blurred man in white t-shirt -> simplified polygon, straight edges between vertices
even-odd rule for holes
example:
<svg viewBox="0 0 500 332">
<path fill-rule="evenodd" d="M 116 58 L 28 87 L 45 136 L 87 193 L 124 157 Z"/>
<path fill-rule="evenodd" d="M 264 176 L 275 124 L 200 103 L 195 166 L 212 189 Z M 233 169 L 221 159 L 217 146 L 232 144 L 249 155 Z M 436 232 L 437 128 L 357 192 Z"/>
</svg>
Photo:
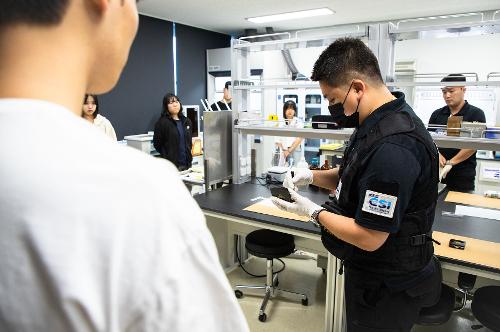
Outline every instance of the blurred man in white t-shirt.
<svg viewBox="0 0 500 332">
<path fill-rule="evenodd" d="M 201 211 L 183 185 L 174 166 L 165 160 L 154 159 L 138 151 L 118 146 L 80 117 L 82 99 L 85 93 L 105 93 L 115 85 L 127 60 L 129 49 L 137 30 L 138 18 L 136 0 L 15 0 L 2 5 L 0 16 L 0 331 L 247 331 L 248 327 L 218 260 L 217 252 Z"/>
</svg>

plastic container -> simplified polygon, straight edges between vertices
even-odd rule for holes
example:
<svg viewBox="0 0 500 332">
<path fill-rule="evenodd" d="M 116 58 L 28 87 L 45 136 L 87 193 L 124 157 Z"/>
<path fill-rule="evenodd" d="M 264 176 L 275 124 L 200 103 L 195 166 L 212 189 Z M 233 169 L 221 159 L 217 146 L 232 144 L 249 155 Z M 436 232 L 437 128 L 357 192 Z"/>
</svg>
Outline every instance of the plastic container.
<svg viewBox="0 0 500 332">
<path fill-rule="evenodd" d="M 491 131 L 486 131 L 485 134 L 485 138 L 494 139 L 500 139 L 500 128 L 487 128 L 487 130 L 493 130 Z M 494 130 L 496 131 L 493 131 Z"/>
<path fill-rule="evenodd" d="M 319 169 L 319 161 L 317 157 L 315 157 L 311 159 L 311 165 L 308 167 L 312 170 L 316 170 Z"/>
</svg>

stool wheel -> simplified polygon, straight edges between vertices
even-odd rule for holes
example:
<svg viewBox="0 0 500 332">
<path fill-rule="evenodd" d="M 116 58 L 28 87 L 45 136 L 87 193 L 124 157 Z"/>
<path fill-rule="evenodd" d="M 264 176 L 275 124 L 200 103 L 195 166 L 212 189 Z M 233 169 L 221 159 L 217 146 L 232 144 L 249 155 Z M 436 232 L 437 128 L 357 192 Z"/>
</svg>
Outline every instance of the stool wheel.
<svg viewBox="0 0 500 332">
<path fill-rule="evenodd" d="M 308 298 L 307 297 L 304 299 L 302 299 L 302 305 L 304 306 L 308 306 Z"/>
<path fill-rule="evenodd" d="M 237 299 L 238 297 L 238 299 L 243 297 L 243 293 L 239 290 L 235 290 L 235 295 Z"/>
<path fill-rule="evenodd" d="M 268 316 L 264 313 L 261 314 L 260 313 L 258 317 L 259 321 L 264 322 L 266 321 L 267 317 Z"/>
</svg>

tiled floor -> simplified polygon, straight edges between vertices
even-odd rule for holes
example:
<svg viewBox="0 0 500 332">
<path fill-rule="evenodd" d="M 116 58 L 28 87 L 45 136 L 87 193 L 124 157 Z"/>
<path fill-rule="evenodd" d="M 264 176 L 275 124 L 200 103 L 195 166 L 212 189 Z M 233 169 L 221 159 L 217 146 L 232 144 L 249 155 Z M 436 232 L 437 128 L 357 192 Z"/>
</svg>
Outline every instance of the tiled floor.
<svg viewBox="0 0 500 332">
<path fill-rule="evenodd" d="M 267 316 L 267 321 L 263 323 L 258 320 L 258 311 L 263 297 L 246 294 L 238 300 L 244 312 L 252 332 L 274 332 L 297 331 L 312 332 L 324 330 L 325 292 L 326 282 L 326 276 L 321 269 L 316 267 L 316 261 L 311 259 L 308 260 L 285 258 L 286 268 L 279 276 L 279 288 L 305 293 L 309 296 L 309 307 L 302 306 L 300 301 L 296 302 L 277 298 L 270 301 L 266 310 Z M 451 319 L 446 324 L 439 326 L 427 327 L 417 326 L 413 328 L 412 332 L 468 332 L 475 331 L 470 327 L 479 323 L 473 319 L 469 306 L 462 311 L 453 314 Z M 266 279 L 250 277 L 239 268 L 228 274 L 230 282 L 233 287 L 237 284 L 263 284 Z M 251 258 L 245 266 L 254 274 L 265 274 L 265 259 Z M 476 331 L 483 332 L 492 332 L 484 327 Z M 280 268 L 281 264 L 277 262 L 274 269 Z"/>
<path fill-rule="evenodd" d="M 464 309 L 458 312 L 452 314 L 452 316 L 449 321 L 445 324 L 437 326 L 428 327 L 420 326 L 415 326 L 412 330 L 412 332 L 467 332 L 475 331 L 482 332 L 493 332 L 485 327 L 475 330 L 480 326 L 478 322 L 474 318 L 470 309 L 470 302 Z M 474 329 L 471 327 L 474 326 Z"/>
</svg>

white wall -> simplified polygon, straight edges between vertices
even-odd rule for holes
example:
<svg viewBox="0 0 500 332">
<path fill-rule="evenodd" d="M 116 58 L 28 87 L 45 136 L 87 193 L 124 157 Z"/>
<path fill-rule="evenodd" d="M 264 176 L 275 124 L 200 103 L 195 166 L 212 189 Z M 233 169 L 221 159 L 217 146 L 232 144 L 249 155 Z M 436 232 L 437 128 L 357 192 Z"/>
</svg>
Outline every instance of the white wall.
<svg viewBox="0 0 500 332">
<path fill-rule="evenodd" d="M 417 73 L 477 72 L 480 80 L 486 80 L 486 75 L 490 72 L 500 72 L 500 34 L 493 35 L 432 39 L 410 40 L 396 42 L 395 55 L 396 61 L 405 60 L 416 60 Z M 287 79 L 290 74 L 280 51 L 262 51 L 249 54 L 250 68 L 263 68 L 263 80 Z M 314 63 L 325 47 L 313 47 L 313 48 L 291 49 L 292 58 L 299 72 L 305 75 L 310 76 Z M 267 137 L 263 136 L 260 144 L 253 144 L 258 150 L 258 172 L 265 171 L 271 163 L 271 156 L 274 146 L 274 137 Z M 262 117 L 266 119 L 270 114 L 274 114 L 277 108 L 276 89 L 264 89 L 263 94 L 263 101 Z M 495 89 L 497 103 L 500 110 L 500 89 Z M 438 99 L 435 106 L 436 109 L 444 106 L 444 101 Z M 500 125 L 500 112 L 497 112 L 497 121 Z M 485 113 L 489 112 L 484 108 Z"/>
<path fill-rule="evenodd" d="M 320 55 L 327 47 L 312 47 L 310 48 L 303 48 L 291 49 L 291 55 L 295 65 L 300 73 L 307 77 L 311 76 L 314 64 Z"/>
<path fill-rule="evenodd" d="M 396 61 L 411 59 L 417 59 L 417 73 L 442 72 L 478 72 L 480 80 L 486 80 L 487 73 L 495 71 L 500 73 L 500 34 L 491 34 L 489 35 L 432 39 L 407 40 L 396 42 L 395 55 Z"/>
<path fill-rule="evenodd" d="M 416 60 L 417 73 L 449 73 L 472 72 L 478 73 L 480 81 L 485 81 L 488 73 L 493 72 L 500 72 L 500 34 L 492 34 L 488 35 L 449 38 L 429 39 L 420 39 L 400 41 L 396 42 L 395 53 L 395 61 L 412 60 Z M 495 89 L 498 110 L 500 107 L 500 89 L 496 88 Z M 497 112 L 496 121 L 500 125 L 500 112 Z M 438 108 L 444 106 L 444 101 L 435 107 Z M 482 109 L 486 113 L 492 110 Z"/>
</svg>

